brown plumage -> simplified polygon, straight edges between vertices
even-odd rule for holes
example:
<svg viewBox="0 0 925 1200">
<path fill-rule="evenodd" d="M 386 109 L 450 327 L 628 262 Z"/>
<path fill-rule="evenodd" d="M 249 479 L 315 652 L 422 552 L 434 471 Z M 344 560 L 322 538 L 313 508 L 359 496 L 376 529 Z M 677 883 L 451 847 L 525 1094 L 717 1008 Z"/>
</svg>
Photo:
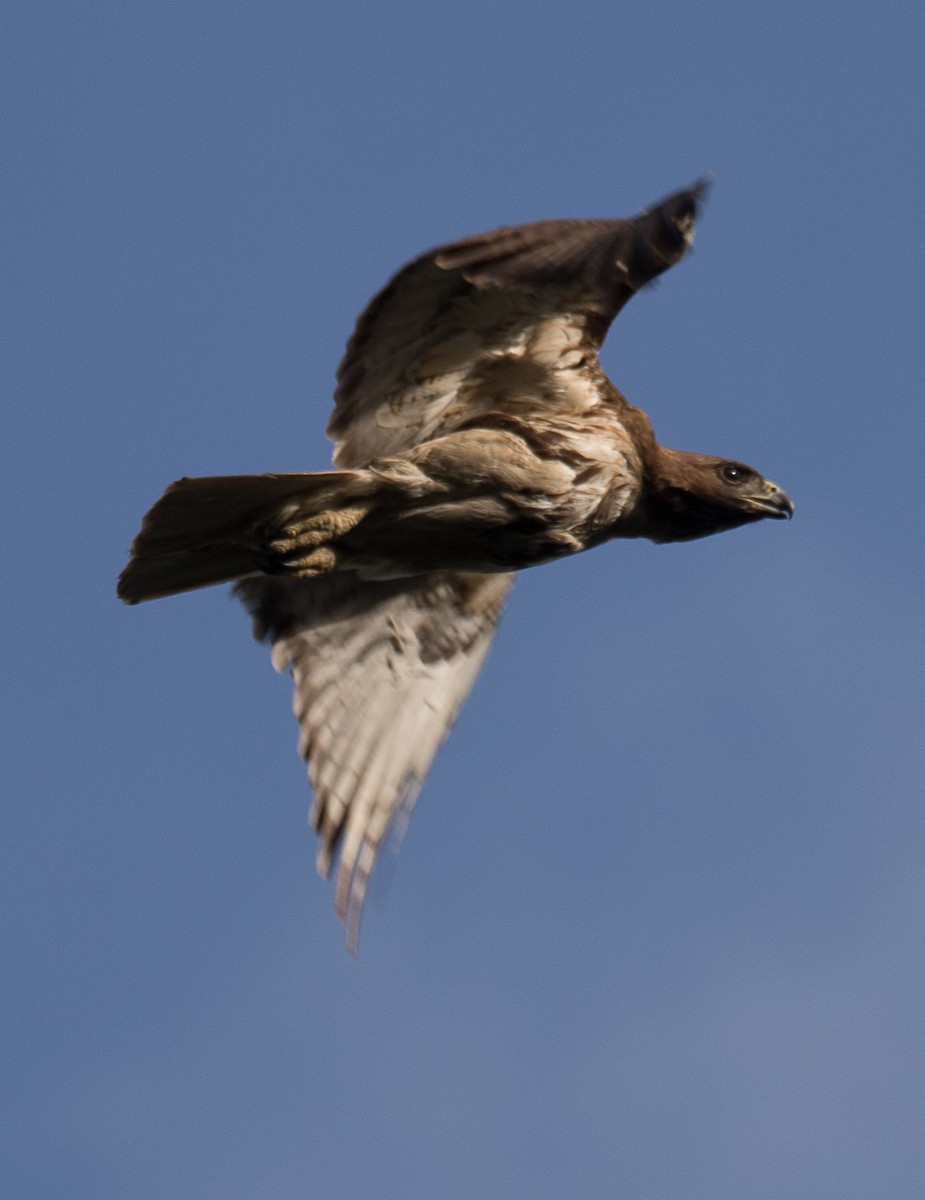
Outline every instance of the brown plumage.
<svg viewBox="0 0 925 1200">
<path fill-rule="evenodd" d="M 145 518 L 118 591 L 128 604 L 231 580 L 254 617 L 256 635 L 272 641 L 274 666 L 293 671 L 301 741 L 315 794 L 310 820 L 321 837 L 318 867 L 325 875 L 339 850 L 335 904 L 355 948 L 359 917 L 376 854 L 386 833 L 407 819 L 428 767 L 479 673 L 516 570 L 553 560 L 622 536 L 668 542 L 700 537 L 769 517 L 790 517 L 793 505 L 783 492 L 743 463 L 661 447 L 644 412 L 630 405 L 601 371 L 597 352 L 611 322 L 630 297 L 687 253 L 704 184 L 696 184 L 630 220 L 549 221 L 498 230 L 430 251 L 401 270 L 360 317 L 342 362 L 330 426 L 337 472 L 186 479 L 172 485 Z"/>
</svg>

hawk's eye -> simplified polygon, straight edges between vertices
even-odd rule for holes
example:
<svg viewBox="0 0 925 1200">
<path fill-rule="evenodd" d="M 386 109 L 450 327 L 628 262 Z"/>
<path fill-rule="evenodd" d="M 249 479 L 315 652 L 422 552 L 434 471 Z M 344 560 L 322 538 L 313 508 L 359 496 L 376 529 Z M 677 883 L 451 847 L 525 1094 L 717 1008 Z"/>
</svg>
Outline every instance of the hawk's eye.
<svg viewBox="0 0 925 1200">
<path fill-rule="evenodd" d="M 725 464 L 718 468 L 719 475 L 724 482 L 732 485 L 740 485 L 750 480 L 753 476 L 753 472 L 742 466 L 731 464 Z"/>
</svg>

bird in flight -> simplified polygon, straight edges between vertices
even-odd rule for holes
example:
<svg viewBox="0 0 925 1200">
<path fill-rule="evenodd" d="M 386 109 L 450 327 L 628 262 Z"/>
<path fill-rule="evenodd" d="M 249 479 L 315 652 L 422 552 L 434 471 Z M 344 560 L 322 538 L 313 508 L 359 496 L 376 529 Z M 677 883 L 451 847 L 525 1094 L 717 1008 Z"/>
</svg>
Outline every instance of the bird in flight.
<svg viewBox="0 0 925 1200">
<path fill-rule="evenodd" d="M 117 592 L 129 604 L 230 581 L 252 615 L 257 637 L 272 642 L 272 664 L 295 678 L 294 706 L 314 796 L 309 820 L 319 836 L 318 869 L 326 877 L 336 856 L 335 906 L 355 952 L 361 911 L 376 857 L 387 833 L 403 830 L 429 767 L 478 676 L 517 571 L 568 556 L 615 538 L 646 538 L 659 543 L 691 540 L 770 517 L 789 518 L 794 506 L 781 489 L 741 462 L 659 445 L 647 415 L 620 394 L 599 365 L 598 352 L 612 320 L 633 295 L 686 255 L 706 185 L 702 181 L 630 219 L 553 220 L 502 228 L 427 252 L 399 271 L 360 316 L 337 374 L 334 411 L 329 423 L 336 471 L 181 479 L 147 512 Z"/>
</svg>

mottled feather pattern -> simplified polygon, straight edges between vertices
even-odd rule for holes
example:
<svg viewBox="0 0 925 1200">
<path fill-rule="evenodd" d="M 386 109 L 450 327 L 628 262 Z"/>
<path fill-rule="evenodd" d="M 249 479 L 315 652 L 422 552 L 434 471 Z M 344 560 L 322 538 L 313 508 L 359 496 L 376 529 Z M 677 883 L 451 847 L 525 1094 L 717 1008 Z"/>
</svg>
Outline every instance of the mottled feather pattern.
<svg viewBox="0 0 925 1200">
<path fill-rule="evenodd" d="M 459 394 L 467 393 L 467 383 L 493 356 L 524 356 L 531 332 L 550 325 L 569 344 L 556 356 L 540 334 L 535 345 L 541 362 L 557 370 L 574 367 L 581 361 L 580 345 L 596 353 L 613 318 L 638 288 L 644 286 L 683 255 L 690 241 L 674 227 L 675 219 L 692 218 L 704 186 L 700 184 L 635 220 L 556 220 L 503 228 L 431 251 L 409 264 L 373 299 L 359 319 L 339 369 L 335 406 L 327 431 L 337 445 L 333 461 L 343 467 L 363 465 L 382 455 L 394 454 L 455 427 L 444 415 Z M 654 252 L 652 235 L 657 234 L 663 252 Z"/>
<path fill-rule="evenodd" d="M 273 664 L 279 671 L 291 670 L 295 685 L 294 709 L 302 730 L 299 751 L 307 761 L 315 798 L 309 819 L 321 838 L 317 867 L 326 876 L 336 850 L 340 850 L 335 896 L 337 912 L 348 925 L 348 943 L 355 949 L 362 903 L 376 855 L 387 833 L 408 816 L 432 761 L 479 673 L 513 579 L 510 575 L 474 576 L 450 574 L 366 584 L 347 574 L 302 581 L 254 579 L 240 583 L 236 590 L 255 617 L 255 635 L 273 642 Z"/>
</svg>

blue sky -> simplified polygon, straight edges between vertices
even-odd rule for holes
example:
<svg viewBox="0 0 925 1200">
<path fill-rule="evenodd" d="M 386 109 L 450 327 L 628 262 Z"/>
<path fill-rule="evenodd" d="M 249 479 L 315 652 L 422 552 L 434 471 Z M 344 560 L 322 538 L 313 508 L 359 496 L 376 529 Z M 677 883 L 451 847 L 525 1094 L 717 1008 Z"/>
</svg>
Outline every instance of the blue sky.
<svg viewBox="0 0 925 1200">
<path fill-rule="evenodd" d="M 664 1200 L 849 1200 L 920 1195 L 925 1168 L 925 894 L 922 417 L 922 8 L 909 3 L 493 4 L 97 3 L 36 5 L 7 5 L 0 78 L 4 116 L 3 463 L 5 794 L 9 815 L 0 874 L 4 921 L 5 1195 L 20 1198 L 478 1197 Z M 748 460 L 793 494 L 797 516 L 685 546 L 617 545 L 522 576 L 486 671 L 426 786 L 400 856 L 373 888 L 358 962 L 348 958 L 304 819 L 309 800 L 288 693 L 237 607 L 217 590 L 130 610 L 117 604 L 113 585 L 143 510 L 179 475 L 324 468 L 332 375 L 356 313 L 398 265 L 428 246 L 503 223 L 558 216 L 629 215 L 708 169 L 717 175 L 693 256 L 620 315 L 602 361 L 668 444 Z"/>
</svg>

